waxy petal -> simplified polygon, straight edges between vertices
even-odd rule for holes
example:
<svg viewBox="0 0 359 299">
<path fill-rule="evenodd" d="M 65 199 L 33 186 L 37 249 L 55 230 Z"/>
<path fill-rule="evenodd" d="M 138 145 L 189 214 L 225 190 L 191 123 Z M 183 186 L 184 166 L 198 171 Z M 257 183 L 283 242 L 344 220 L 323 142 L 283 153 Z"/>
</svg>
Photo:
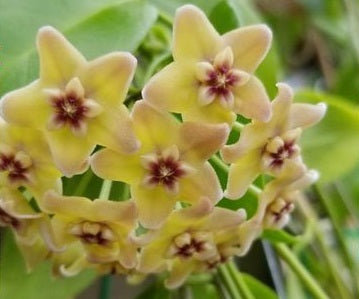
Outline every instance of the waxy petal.
<svg viewBox="0 0 359 299">
<path fill-rule="evenodd" d="M 263 84 L 259 79 L 253 76 L 245 84 L 237 87 L 234 92 L 235 99 L 234 110 L 235 112 L 244 116 L 248 118 L 259 120 L 265 122 L 269 121 L 272 114 L 270 101 Z"/>
<path fill-rule="evenodd" d="M 218 178 L 216 173 L 210 164 L 207 161 L 204 165 L 197 168 L 195 173 L 187 177 L 182 178 L 180 182 L 180 195 L 181 200 L 192 203 L 199 201 L 201 197 L 206 197 L 214 204 L 218 202 L 222 198 L 223 194 Z"/>
<path fill-rule="evenodd" d="M 327 106 L 323 103 L 319 103 L 315 105 L 309 104 L 300 103 L 296 103 L 291 106 L 290 111 L 289 120 L 290 118 L 290 128 L 305 128 L 310 127 L 318 123 L 324 116 L 326 112 Z"/>
<path fill-rule="evenodd" d="M 176 259 L 173 263 L 171 268 L 170 275 L 165 281 L 165 286 L 170 289 L 174 289 L 177 288 L 182 285 L 190 274 L 195 270 L 196 266 L 196 262 L 190 259 L 188 260 Z"/>
<path fill-rule="evenodd" d="M 173 33 L 173 56 L 176 61 L 191 61 L 189 60 L 200 61 L 210 60 L 222 49 L 222 40 L 220 36 L 216 31 L 203 12 L 195 6 L 189 5 L 184 5 L 176 11 Z"/>
<path fill-rule="evenodd" d="M 203 162 L 207 160 L 220 149 L 222 148 L 226 141 L 230 132 L 228 124 L 210 124 L 190 122 L 184 122 L 180 128 L 179 139 L 180 148 L 182 156 L 188 161 Z"/>
<path fill-rule="evenodd" d="M 165 189 L 160 186 L 149 189 L 142 186 L 131 186 L 131 192 L 132 196 L 135 200 L 138 208 L 139 218 L 140 223 L 146 228 L 151 229 L 158 229 L 163 223 L 174 208 L 176 200 L 174 197 L 168 195 Z"/>
<path fill-rule="evenodd" d="M 249 153 L 238 159 L 235 163 L 230 166 L 226 193 L 225 191 L 225 196 L 230 199 L 237 199 L 243 196 L 247 190 L 249 186 L 255 179 L 259 174 L 261 170 L 261 152 L 258 150 Z"/>
<path fill-rule="evenodd" d="M 233 30 L 223 35 L 225 45 L 230 46 L 233 52 L 234 58 L 234 66 L 238 69 L 253 73 L 260 63 L 261 63 L 268 52 L 271 44 L 272 36 L 271 30 L 265 25 L 252 25 Z"/>
<path fill-rule="evenodd" d="M 71 177 L 72 175 L 82 173 L 87 170 L 88 166 L 88 158 L 95 147 L 94 143 L 88 140 L 83 137 L 74 136 L 72 132 L 64 129 L 57 131 L 49 132 L 45 132 L 54 161 L 55 164 L 65 176 Z"/>
<path fill-rule="evenodd" d="M 132 114 L 135 132 L 141 142 L 141 151 L 147 152 L 148 151 L 153 151 L 154 148 L 161 149 L 167 148 L 174 144 L 177 138 L 177 133 L 180 124 L 171 114 L 158 110 L 152 107 L 145 101 L 141 100 L 136 102 L 132 110 Z"/>
<path fill-rule="evenodd" d="M 154 106 L 165 110 L 180 113 L 190 110 L 193 106 L 197 105 L 197 95 L 198 93 L 194 67 L 189 64 L 173 62 L 164 68 L 150 79 L 144 87 L 142 91 L 143 98 Z"/>
<path fill-rule="evenodd" d="M 25 87 L 18 89 L 7 94 L 1 99 L 0 104 L 0 109 L 1 115 L 7 122 L 12 123 L 23 126 L 32 126 L 38 128 L 40 128 L 47 119 L 50 112 L 50 107 L 46 100 L 46 95 L 42 93 L 39 81 L 36 81 Z"/>
<path fill-rule="evenodd" d="M 102 105 L 106 105 L 117 106 L 123 102 L 127 93 L 128 89 L 133 77 L 137 63 L 136 59 L 132 54 L 125 52 L 113 52 L 96 59 L 90 62 L 83 71 L 83 83 L 86 88 L 87 97 L 91 97 L 97 101 Z"/>
<path fill-rule="evenodd" d="M 138 155 L 135 154 L 131 155 L 125 155 L 118 152 L 113 151 L 109 149 L 104 149 L 95 153 L 91 158 L 91 167 L 95 174 L 100 177 L 106 179 L 125 182 L 131 184 L 139 181 L 143 177 L 144 173 L 144 169 L 141 167 Z"/>
<path fill-rule="evenodd" d="M 85 65 L 86 60 L 78 50 L 74 48 L 72 44 L 67 41 L 64 36 L 55 29 L 49 26 L 41 28 L 38 33 L 37 40 L 37 46 L 40 58 L 40 78 L 43 84 L 49 86 L 53 85 L 58 86 L 64 86 L 69 80 L 73 78 L 77 71 Z"/>
</svg>

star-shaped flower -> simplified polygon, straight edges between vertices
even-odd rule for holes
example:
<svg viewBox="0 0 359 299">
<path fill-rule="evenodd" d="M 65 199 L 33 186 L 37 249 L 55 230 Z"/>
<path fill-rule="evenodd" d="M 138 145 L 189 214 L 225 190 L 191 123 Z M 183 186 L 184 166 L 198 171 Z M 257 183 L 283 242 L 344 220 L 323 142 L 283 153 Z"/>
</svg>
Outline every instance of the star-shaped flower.
<svg viewBox="0 0 359 299">
<path fill-rule="evenodd" d="M 283 83 L 278 83 L 278 94 L 272 103 L 273 116 L 268 123 L 254 120 L 242 130 L 239 140 L 234 144 L 225 146 L 222 151 L 222 157 L 225 162 L 231 163 L 226 193 L 227 198 L 236 199 L 242 196 L 246 191 L 251 182 L 261 173 L 264 173 L 276 176 L 285 168 L 286 161 L 291 160 L 301 161 L 300 148 L 297 142 L 303 129 L 312 126 L 321 120 L 326 111 L 326 105 L 322 103 L 316 105 L 299 103 L 292 103 L 293 94 L 291 88 L 287 85 Z"/>
<path fill-rule="evenodd" d="M 43 193 L 49 189 L 55 189 L 61 192 L 61 173 L 57 170 L 53 164 L 49 148 L 42 134 L 38 130 L 10 125 L 6 123 L 0 118 L 0 185 L 10 188 L 15 189 L 19 187 L 26 187 L 36 199 L 40 207 Z"/>
<path fill-rule="evenodd" d="M 244 210 L 234 211 L 217 207 L 213 207 L 212 202 L 203 197 L 200 202 L 191 207 L 174 211 L 168 218 L 160 230 L 152 233 L 151 239 L 146 236 L 148 244 L 142 248 L 138 270 L 147 273 L 161 271 L 166 268 L 170 272 L 170 276 L 166 281 L 167 288 L 175 288 L 181 285 L 192 272 L 198 272 L 210 270 L 220 263 L 226 262 L 228 258 L 235 253 L 236 249 L 231 246 L 225 246 L 228 242 L 228 232 L 239 225 L 245 220 L 246 214 Z"/>
<path fill-rule="evenodd" d="M 182 113 L 186 120 L 202 120 L 208 122 L 223 122 L 232 123 L 236 118 L 236 113 L 241 114 L 246 117 L 266 121 L 270 118 L 271 113 L 269 100 L 262 82 L 252 74 L 264 58 L 269 49 L 271 41 L 271 31 L 264 25 L 253 25 L 234 30 L 220 36 L 208 20 L 203 12 L 194 6 L 186 5 L 177 10 L 174 23 L 173 53 L 174 61 L 154 76 L 146 85 L 143 91 L 143 98 L 156 106 L 173 112 Z"/>
<path fill-rule="evenodd" d="M 141 143 L 141 147 L 135 154 L 127 155 L 107 149 L 96 152 L 92 159 L 92 170 L 99 176 L 106 179 L 125 182 L 131 185 L 131 194 L 137 205 L 139 212 L 139 220 L 144 227 L 154 229 L 158 228 L 173 209 L 177 201 L 192 203 L 196 202 L 200 196 L 206 196 L 215 204 L 222 196 L 222 191 L 216 173 L 206 160 L 221 148 L 226 140 L 229 130 L 227 124 L 202 124 L 190 122 L 179 123 L 170 113 L 157 110 L 144 101 L 137 101 L 132 110 L 133 123 L 135 131 Z"/>
<path fill-rule="evenodd" d="M 62 196 L 53 191 L 48 191 L 44 197 L 44 208 L 49 212 L 55 214 L 52 220 L 53 229 L 57 237 L 58 244 L 67 247 L 76 242 L 80 242 L 85 250 L 87 261 L 94 263 L 104 263 L 118 261 L 126 268 L 133 268 L 136 264 L 137 260 L 137 248 L 131 241 L 129 237 L 135 227 L 137 212 L 133 201 L 117 202 L 107 200 L 99 199 L 92 201 L 84 197 L 66 196 Z"/>
<path fill-rule="evenodd" d="M 138 145 L 133 133 L 128 111 L 126 107 L 122 104 L 133 76 L 136 65 L 136 60 L 131 54 L 123 52 L 115 52 L 101 57 L 89 62 L 57 31 L 51 27 L 42 27 L 39 32 L 37 38 L 37 46 L 40 59 L 40 78 L 27 86 L 5 95 L 1 102 L 2 114 L 6 121 L 19 125 L 33 127 L 40 129 L 44 132 L 56 165 L 65 175 L 69 176 L 85 171 L 88 165 L 87 160 L 97 143 L 120 151 L 131 152 L 137 149 Z"/>
</svg>

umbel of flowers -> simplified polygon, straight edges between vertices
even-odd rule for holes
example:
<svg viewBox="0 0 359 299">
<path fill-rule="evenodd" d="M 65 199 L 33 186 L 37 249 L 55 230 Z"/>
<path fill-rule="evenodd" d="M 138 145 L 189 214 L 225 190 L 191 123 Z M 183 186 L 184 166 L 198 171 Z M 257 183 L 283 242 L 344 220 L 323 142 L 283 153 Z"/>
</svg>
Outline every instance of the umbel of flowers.
<svg viewBox="0 0 359 299">
<path fill-rule="evenodd" d="M 234 256 L 243 256 L 265 228 L 282 228 L 288 221 L 302 189 L 315 181 L 319 175 L 313 170 L 308 170 L 302 159 L 298 142 L 302 130 L 317 123 L 325 115 L 326 105 L 292 103 L 293 93 L 288 85 L 279 82 L 277 97 L 271 102 L 262 83 L 254 73 L 270 48 L 271 32 L 265 25 L 254 25 L 237 29 L 220 36 L 198 8 L 187 4 L 176 11 L 173 32 L 173 62 L 153 76 L 143 88 L 143 99 L 138 99 L 130 110 L 123 104 L 136 68 L 136 58 L 129 53 L 114 52 L 88 62 L 54 27 L 40 28 L 37 38 L 37 47 L 40 60 L 39 79 L 24 87 L 6 94 L 1 100 L 0 139 L 0 226 L 10 226 L 30 270 L 45 258 L 53 260 L 53 274 L 67 276 L 74 275 L 87 268 L 95 268 L 101 273 L 107 272 L 124 274 L 136 280 L 150 273 L 168 272 L 166 287 L 175 288 L 182 284 L 191 273 L 211 271 Z M 117 181 L 129 184 L 131 199 L 123 201 L 113 198 L 90 199 L 85 197 L 62 195 L 61 176 L 70 177 L 84 172 L 89 168 L 106 182 Z M 247 218 L 245 209 L 235 211 L 215 206 L 223 197 L 240 201 L 254 180 L 263 173 L 272 178 L 258 195 L 258 209 L 253 217 Z M 209 161 L 219 161 L 218 153 L 229 167 L 227 190 L 222 190 L 217 174 Z M 251 120 L 243 128 L 237 143 L 226 145 L 227 139 L 239 114 Z M 172 114 L 181 113 L 181 121 Z M 94 152 L 96 146 L 101 146 L 100 150 Z"/>
</svg>

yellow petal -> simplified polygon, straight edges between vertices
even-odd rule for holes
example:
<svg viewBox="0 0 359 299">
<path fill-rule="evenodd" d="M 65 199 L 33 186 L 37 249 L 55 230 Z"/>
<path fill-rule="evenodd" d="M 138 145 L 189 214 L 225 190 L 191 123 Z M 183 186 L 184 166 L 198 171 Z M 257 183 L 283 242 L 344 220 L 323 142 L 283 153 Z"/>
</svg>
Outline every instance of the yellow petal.
<svg viewBox="0 0 359 299">
<path fill-rule="evenodd" d="M 174 22 L 173 35 L 174 35 L 173 42 L 173 54 L 175 61 L 192 60 L 197 61 L 210 60 L 222 49 L 222 40 L 220 36 L 216 31 L 203 12 L 193 5 L 185 5 L 178 9 L 177 9 Z"/>
<path fill-rule="evenodd" d="M 291 106 L 290 111 L 289 119 L 291 128 L 299 128 L 297 127 L 305 128 L 310 127 L 318 123 L 324 116 L 326 112 L 326 105 L 323 103 L 319 103 L 315 105 L 299 103 L 296 103 Z"/>
<path fill-rule="evenodd" d="M 272 36 L 271 30 L 267 26 L 263 25 L 252 25 L 233 30 L 223 35 L 225 45 L 230 46 L 233 52 L 234 56 L 234 66 L 238 69 L 253 73 L 254 71 L 263 60 L 269 50 L 271 44 Z"/>
<path fill-rule="evenodd" d="M 215 231 L 233 228 L 243 223 L 246 218 L 246 213 L 244 209 L 241 209 L 237 211 L 233 211 L 225 208 L 215 207 L 212 212 L 207 216 L 205 221 L 201 224 L 200 229 L 207 231 Z"/>
<path fill-rule="evenodd" d="M 142 92 L 143 98 L 154 106 L 168 111 L 180 113 L 187 111 L 193 106 L 197 104 L 197 81 L 195 75 L 195 66 L 184 62 L 179 63 L 173 62 L 167 66 L 151 78 L 145 86 Z"/>
<path fill-rule="evenodd" d="M 68 83 L 68 81 L 72 79 L 79 69 L 83 67 L 86 61 L 84 57 L 66 40 L 64 36 L 51 26 L 45 26 L 39 30 L 37 38 L 37 46 L 40 58 L 40 76 L 41 82 L 47 86 L 52 86 L 65 87 L 64 85 Z"/>
<path fill-rule="evenodd" d="M 238 86 L 234 92 L 235 100 L 234 111 L 248 118 L 259 120 L 265 122 L 269 121 L 271 117 L 271 106 L 269 98 L 267 94 L 264 86 L 260 80 L 253 75 L 247 82 L 246 84 Z"/>
<path fill-rule="evenodd" d="M 152 107 L 145 101 L 141 100 L 136 102 L 133 108 L 132 113 L 135 132 L 141 143 L 141 151 L 146 152 L 153 151 L 154 148 L 161 149 L 167 148 L 174 144 L 177 138 L 178 130 L 180 123 L 170 114 L 156 109 Z"/>
<path fill-rule="evenodd" d="M 1 105 L 0 110 L 1 114 L 7 122 L 12 123 L 23 126 L 32 126 L 38 128 L 43 127 L 47 121 L 48 115 L 50 112 L 50 107 L 45 99 L 45 94 L 41 90 L 40 86 L 39 81 L 36 81 L 27 86 L 11 92 L 5 95 L 0 101 Z"/>
<path fill-rule="evenodd" d="M 173 263 L 171 268 L 170 275 L 165 281 L 165 286 L 170 289 L 174 289 L 177 288 L 182 285 L 190 274 L 195 270 L 196 266 L 196 262 L 192 259 L 185 260 L 181 259 L 176 259 Z"/>
<path fill-rule="evenodd" d="M 138 269 L 140 272 L 149 273 L 159 272 L 165 266 L 166 260 L 166 253 L 169 243 L 161 239 L 157 239 L 147 246 L 142 249 L 140 254 L 139 261 Z"/>
<path fill-rule="evenodd" d="M 249 186 L 255 179 L 259 175 L 261 168 L 261 150 L 254 150 L 240 158 L 234 163 L 230 166 L 226 193 L 225 191 L 225 196 L 230 199 L 237 199 L 243 196 L 247 190 Z"/>
<path fill-rule="evenodd" d="M 176 200 L 173 196 L 169 196 L 165 189 L 160 186 L 149 189 L 142 186 L 131 186 L 131 193 L 133 198 L 136 202 L 138 208 L 139 218 L 140 223 L 146 228 L 151 229 L 158 229 L 164 222 L 174 208 Z"/>
<path fill-rule="evenodd" d="M 91 158 L 91 167 L 95 174 L 102 178 L 112 180 L 125 182 L 131 184 L 140 181 L 143 176 L 144 176 L 145 170 L 140 164 L 140 157 L 136 154 L 128 155 L 122 154 L 108 149 L 104 149 L 95 153 Z"/>
<path fill-rule="evenodd" d="M 55 164 L 62 173 L 66 176 L 70 177 L 76 174 L 83 173 L 88 167 L 88 159 L 91 153 L 94 149 L 95 145 L 92 140 L 89 140 L 85 138 L 81 138 L 73 135 L 71 131 L 64 129 L 52 132 L 45 132 L 48 142 Z"/>
<path fill-rule="evenodd" d="M 222 106 L 219 101 L 215 100 L 210 105 L 202 106 L 199 103 L 190 110 L 182 115 L 183 119 L 186 121 L 204 122 L 211 123 L 227 123 L 230 125 L 235 121 L 236 117 L 235 113 L 234 113 L 227 109 Z"/>
<path fill-rule="evenodd" d="M 119 105 L 121 106 L 113 107 L 102 112 L 93 122 L 89 123 L 89 134 L 95 143 L 109 148 L 115 150 L 125 153 L 130 153 L 134 152 L 138 149 L 140 145 L 134 133 L 134 128 L 127 109 L 124 105 Z"/>
<path fill-rule="evenodd" d="M 125 52 L 113 52 L 91 61 L 83 70 L 82 81 L 86 89 L 86 95 L 100 103 L 101 105 L 117 106 L 124 101 L 126 95 L 130 84 L 133 77 L 137 62 L 135 57 L 129 53 Z"/>
<path fill-rule="evenodd" d="M 210 124 L 190 122 L 184 122 L 180 129 L 180 141 L 179 141 L 181 153 L 183 158 L 187 160 L 198 161 L 202 162 L 209 159 L 212 155 L 216 153 L 225 143 L 228 137 L 230 131 L 228 124 Z"/>
<path fill-rule="evenodd" d="M 198 166 L 195 173 L 186 177 L 182 178 L 180 182 L 180 196 L 181 200 L 192 203 L 198 202 L 202 197 L 206 197 L 214 204 L 219 201 L 222 197 L 223 193 L 216 173 L 210 164 L 207 162 L 202 166 Z"/>
</svg>

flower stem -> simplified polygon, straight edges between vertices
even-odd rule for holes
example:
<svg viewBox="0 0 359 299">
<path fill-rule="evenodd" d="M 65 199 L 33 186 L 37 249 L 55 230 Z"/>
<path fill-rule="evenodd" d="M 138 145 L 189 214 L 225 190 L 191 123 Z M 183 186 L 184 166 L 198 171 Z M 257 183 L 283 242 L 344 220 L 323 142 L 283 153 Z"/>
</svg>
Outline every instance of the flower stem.
<svg viewBox="0 0 359 299">
<path fill-rule="evenodd" d="M 81 178 L 81 179 L 77 187 L 72 193 L 72 195 L 76 196 L 74 195 L 80 196 L 84 194 L 84 192 L 86 189 L 93 176 L 93 174 L 91 171 L 87 171 Z"/>
<path fill-rule="evenodd" d="M 102 185 L 99 196 L 100 199 L 109 199 L 110 194 L 112 185 L 112 181 L 110 180 L 104 180 L 102 184 Z"/>
<path fill-rule="evenodd" d="M 251 291 L 248 287 L 240 271 L 238 271 L 237 267 L 233 261 L 230 261 L 226 266 L 228 270 L 234 279 L 235 283 L 241 294 L 243 299 L 256 299 L 254 295 L 253 295 Z"/>
<path fill-rule="evenodd" d="M 229 292 L 232 298 L 233 299 L 243 299 L 240 294 L 238 289 L 228 269 L 227 269 L 226 265 L 222 265 L 218 267 L 218 271 L 221 277 L 221 278 L 226 285 Z"/>
<path fill-rule="evenodd" d="M 111 289 L 112 279 L 111 275 L 107 274 L 109 275 L 104 275 L 101 279 L 100 289 L 99 298 L 100 299 L 109 299 L 111 296 Z"/>
<path fill-rule="evenodd" d="M 242 132 L 240 131 L 244 128 L 245 124 L 244 126 L 243 124 L 236 121 L 236 122 L 233 123 L 232 127 L 235 131 L 240 132 Z"/>
<path fill-rule="evenodd" d="M 312 276 L 299 261 L 297 258 L 285 244 L 281 243 L 277 243 L 273 245 L 281 258 L 285 261 L 292 270 L 297 274 L 299 278 L 312 294 L 314 298 L 319 299 L 331 299 L 326 294 L 321 287 Z"/>
</svg>

